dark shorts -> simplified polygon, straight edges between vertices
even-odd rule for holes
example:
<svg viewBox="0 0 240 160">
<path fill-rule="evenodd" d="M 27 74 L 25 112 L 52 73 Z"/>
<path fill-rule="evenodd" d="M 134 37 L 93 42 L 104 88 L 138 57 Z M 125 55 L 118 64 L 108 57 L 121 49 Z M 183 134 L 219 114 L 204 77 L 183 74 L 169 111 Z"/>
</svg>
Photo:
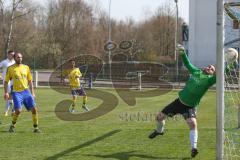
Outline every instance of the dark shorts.
<svg viewBox="0 0 240 160">
<path fill-rule="evenodd" d="M 74 96 L 78 96 L 76 95 L 82 96 L 86 96 L 86 93 L 83 87 L 82 86 L 78 89 L 71 90 L 71 94 Z"/>
<path fill-rule="evenodd" d="M 179 99 L 180 98 L 178 98 L 168 105 L 162 110 L 162 114 L 163 113 L 168 116 L 171 117 L 172 117 L 177 114 L 181 114 L 185 119 L 192 118 L 196 118 L 196 108 L 194 107 L 190 107 L 182 103 Z"/>
</svg>

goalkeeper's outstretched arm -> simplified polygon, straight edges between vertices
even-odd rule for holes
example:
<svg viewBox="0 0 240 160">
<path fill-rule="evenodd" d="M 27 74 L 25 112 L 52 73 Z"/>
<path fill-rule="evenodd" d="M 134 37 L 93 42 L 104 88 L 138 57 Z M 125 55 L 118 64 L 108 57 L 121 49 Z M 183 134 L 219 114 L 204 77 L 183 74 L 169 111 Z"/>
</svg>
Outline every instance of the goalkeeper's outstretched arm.
<svg viewBox="0 0 240 160">
<path fill-rule="evenodd" d="M 178 44 L 177 49 L 179 54 L 182 58 L 184 64 L 188 70 L 192 73 L 198 70 L 200 70 L 200 69 L 192 64 L 189 59 L 185 51 L 185 49 L 182 45 Z"/>
</svg>

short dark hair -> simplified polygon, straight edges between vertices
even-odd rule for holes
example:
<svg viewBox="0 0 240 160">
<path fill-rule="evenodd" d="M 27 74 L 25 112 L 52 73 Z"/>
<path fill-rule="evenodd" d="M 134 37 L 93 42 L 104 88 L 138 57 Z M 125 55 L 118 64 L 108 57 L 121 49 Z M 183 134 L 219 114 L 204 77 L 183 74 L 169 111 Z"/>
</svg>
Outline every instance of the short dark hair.
<svg viewBox="0 0 240 160">
<path fill-rule="evenodd" d="M 15 52 L 13 50 L 9 50 L 8 53 L 9 54 Z"/>
<path fill-rule="evenodd" d="M 17 54 L 21 54 L 22 56 L 22 53 L 20 52 L 15 52 L 14 57 L 15 58 Z"/>
</svg>

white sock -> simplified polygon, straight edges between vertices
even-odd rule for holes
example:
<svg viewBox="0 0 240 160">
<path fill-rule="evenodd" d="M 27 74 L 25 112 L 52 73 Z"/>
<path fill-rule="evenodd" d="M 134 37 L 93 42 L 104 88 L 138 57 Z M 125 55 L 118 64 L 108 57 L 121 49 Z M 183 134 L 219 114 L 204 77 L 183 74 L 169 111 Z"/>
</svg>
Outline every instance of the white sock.
<svg viewBox="0 0 240 160">
<path fill-rule="evenodd" d="M 8 100 L 11 106 L 12 104 L 13 106 L 13 100 Z"/>
<path fill-rule="evenodd" d="M 197 148 L 198 132 L 197 130 L 190 130 L 190 135 L 191 147 L 193 148 Z"/>
<path fill-rule="evenodd" d="M 10 104 L 11 100 L 8 100 L 6 101 L 5 112 L 8 112 L 9 109 L 11 105 L 11 102 Z"/>
<path fill-rule="evenodd" d="M 162 133 L 164 130 L 165 121 L 163 120 L 164 121 L 159 121 L 161 122 L 157 121 L 157 125 L 155 126 L 157 126 L 156 130 L 158 131 L 156 132 Z"/>
</svg>

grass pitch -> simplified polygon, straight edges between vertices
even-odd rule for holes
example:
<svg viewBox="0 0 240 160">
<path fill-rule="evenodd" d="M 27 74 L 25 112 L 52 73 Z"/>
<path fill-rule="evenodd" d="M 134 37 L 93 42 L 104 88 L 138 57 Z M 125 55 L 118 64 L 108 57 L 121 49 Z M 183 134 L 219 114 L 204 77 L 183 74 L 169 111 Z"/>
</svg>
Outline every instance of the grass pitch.
<svg viewBox="0 0 240 160">
<path fill-rule="evenodd" d="M 152 140 L 148 139 L 148 135 L 155 127 L 154 115 L 166 105 L 177 97 L 177 91 L 172 91 L 163 95 L 146 98 L 138 98 L 135 106 L 129 106 L 121 100 L 114 89 L 100 89 L 114 95 L 118 100 L 118 104 L 116 108 L 110 112 L 104 115 L 94 119 L 86 121 L 64 121 L 57 118 L 54 111 L 56 104 L 65 99 L 70 99 L 71 95 L 64 95 L 50 89 L 36 89 L 36 101 L 39 108 L 39 127 L 43 132 L 39 134 L 33 133 L 31 113 L 24 111 L 19 118 L 17 124 L 15 133 L 9 133 L 8 130 L 11 120 L 11 116 L 5 117 L 1 114 L 0 137 L 1 142 L 0 153 L 0 160 L 17 160 L 21 159 L 26 160 L 99 160 L 105 159 L 110 160 L 175 160 L 190 159 L 190 153 L 189 130 L 184 120 L 179 116 L 173 119 L 166 120 L 166 135 L 158 137 Z M 198 142 L 199 153 L 195 159 L 204 160 L 208 160 L 215 159 L 216 137 L 216 124 L 215 120 L 216 114 L 215 92 L 208 92 L 204 97 L 201 102 L 197 113 L 199 133 L 199 144 Z M 88 106 L 93 109 L 103 102 L 100 99 L 89 97 Z M 81 108 L 81 98 L 78 98 L 77 114 L 84 111 Z M 5 105 L 3 99 L 0 103 L 2 112 Z"/>
</svg>

